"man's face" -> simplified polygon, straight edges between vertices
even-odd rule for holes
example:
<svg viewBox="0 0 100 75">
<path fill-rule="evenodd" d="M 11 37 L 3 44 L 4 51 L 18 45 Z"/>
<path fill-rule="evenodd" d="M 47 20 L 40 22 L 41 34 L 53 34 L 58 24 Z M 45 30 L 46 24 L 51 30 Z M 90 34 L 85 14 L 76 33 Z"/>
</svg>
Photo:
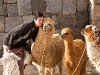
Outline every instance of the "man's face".
<svg viewBox="0 0 100 75">
<path fill-rule="evenodd" d="M 43 25 L 44 18 L 42 17 L 38 17 L 40 18 L 37 18 L 36 22 L 37 26 L 38 27 Z"/>
</svg>

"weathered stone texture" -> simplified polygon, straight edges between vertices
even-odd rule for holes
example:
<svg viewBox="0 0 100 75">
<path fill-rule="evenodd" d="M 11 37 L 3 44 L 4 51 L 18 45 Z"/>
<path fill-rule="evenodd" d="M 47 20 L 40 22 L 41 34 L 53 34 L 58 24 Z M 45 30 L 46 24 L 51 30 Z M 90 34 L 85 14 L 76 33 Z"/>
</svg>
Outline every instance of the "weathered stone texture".
<svg viewBox="0 0 100 75">
<path fill-rule="evenodd" d="M 4 3 L 16 3 L 16 0 L 4 0 Z"/>
<path fill-rule="evenodd" d="M 77 12 L 76 15 L 76 26 L 74 27 L 79 28 L 81 29 L 85 27 L 84 26 L 89 24 L 89 12 Z"/>
<path fill-rule="evenodd" d="M 60 22 L 59 23 L 60 20 L 58 16 L 54 15 L 53 17 L 52 15 L 52 20 L 53 20 L 55 24 L 55 28 L 56 30 L 60 28 L 59 24 Z"/>
<path fill-rule="evenodd" d="M 5 17 L 4 16 L 0 16 L 0 32 L 4 32 L 4 23 Z"/>
<path fill-rule="evenodd" d="M 0 50 L 3 50 L 3 41 L 6 34 L 7 33 L 0 33 Z"/>
<path fill-rule="evenodd" d="M 63 0 L 63 14 L 75 14 L 76 12 L 76 0 Z"/>
<path fill-rule="evenodd" d="M 95 25 L 100 29 L 100 21 L 92 21 L 92 24 Z"/>
<path fill-rule="evenodd" d="M 23 23 L 22 20 L 22 18 L 20 17 L 8 17 L 6 18 L 5 19 L 5 32 L 8 32 L 17 26 Z"/>
<path fill-rule="evenodd" d="M 0 4 L 3 3 L 3 0 L 0 0 Z"/>
<path fill-rule="evenodd" d="M 46 18 L 51 17 L 51 14 L 47 13 L 44 13 L 44 17 L 48 17 Z"/>
<path fill-rule="evenodd" d="M 58 34 L 59 33 L 60 35 L 61 31 L 62 30 L 58 29 L 54 31 L 56 32 L 53 34 Z"/>
<path fill-rule="evenodd" d="M 34 13 L 38 11 L 43 12 L 45 12 L 46 9 L 45 5 L 46 7 L 45 1 L 32 1 L 32 12 Z"/>
<path fill-rule="evenodd" d="M 91 9 L 91 19 L 94 20 L 99 20 L 100 22 L 100 5 L 94 5 L 93 9 Z"/>
<path fill-rule="evenodd" d="M 7 10 L 8 16 L 18 16 L 18 13 L 17 4 L 7 4 Z"/>
<path fill-rule="evenodd" d="M 32 21 L 34 20 L 32 19 L 36 16 L 32 15 L 28 15 L 30 16 L 23 16 L 22 19 L 23 17 L 23 22 L 26 23 Z"/>
<path fill-rule="evenodd" d="M 32 14 L 31 1 L 32 0 L 17 0 L 18 6 L 19 15 L 27 15 Z"/>
<path fill-rule="evenodd" d="M 46 7 L 47 5 L 46 12 L 49 13 L 61 13 L 62 11 L 62 0 L 47 0 Z"/>
<path fill-rule="evenodd" d="M 7 15 L 7 11 L 6 13 L 7 9 L 6 7 L 8 7 L 4 4 L 0 4 L 0 15 Z"/>
<path fill-rule="evenodd" d="M 75 15 L 63 15 L 62 17 L 61 15 L 60 22 L 60 29 L 65 28 L 63 27 L 68 27 L 72 28 L 75 27 L 76 22 L 76 18 Z"/>
<path fill-rule="evenodd" d="M 89 1 L 87 0 L 77 0 L 77 11 L 87 11 L 89 7 L 88 8 L 89 4 Z"/>
<path fill-rule="evenodd" d="M 84 41 L 84 38 L 81 34 L 81 29 L 79 28 L 74 27 L 76 28 L 71 28 L 73 31 L 73 37 L 74 35 L 73 39 L 83 39 Z"/>
</svg>

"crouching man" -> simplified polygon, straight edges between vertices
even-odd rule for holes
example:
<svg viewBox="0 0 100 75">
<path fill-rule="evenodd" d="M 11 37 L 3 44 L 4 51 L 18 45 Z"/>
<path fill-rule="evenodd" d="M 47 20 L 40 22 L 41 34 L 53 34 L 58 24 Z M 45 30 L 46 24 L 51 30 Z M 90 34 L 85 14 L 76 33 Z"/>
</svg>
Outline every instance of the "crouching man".
<svg viewBox="0 0 100 75">
<path fill-rule="evenodd" d="M 18 61 L 19 68 L 20 72 L 20 75 L 24 75 L 24 62 L 23 64 L 24 58 L 24 54 L 25 42 L 26 44 L 27 40 L 32 39 L 33 41 L 34 42 L 35 42 L 35 38 L 36 38 L 38 32 L 38 28 L 43 25 L 43 23 L 44 17 L 42 13 L 38 12 L 35 19 L 31 22 L 23 24 L 20 25 L 10 31 L 6 36 L 3 43 L 4 53 L 8 53 L 12 52 L 19 56 L 19 57 L 22 59 Z"/>
</svg>

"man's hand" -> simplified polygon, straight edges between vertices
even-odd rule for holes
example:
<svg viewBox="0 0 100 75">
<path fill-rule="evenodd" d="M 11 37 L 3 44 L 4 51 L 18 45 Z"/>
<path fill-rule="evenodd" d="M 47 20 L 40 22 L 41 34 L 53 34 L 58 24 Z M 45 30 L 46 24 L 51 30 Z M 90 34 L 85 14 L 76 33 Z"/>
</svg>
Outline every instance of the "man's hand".
<svg viewBox="0 0 100 75">
<path fill-rule="evenodd" d="M 13 50 L 8 50 L 8 54 L 9 53 L 13 52 Z"/>
</svg>

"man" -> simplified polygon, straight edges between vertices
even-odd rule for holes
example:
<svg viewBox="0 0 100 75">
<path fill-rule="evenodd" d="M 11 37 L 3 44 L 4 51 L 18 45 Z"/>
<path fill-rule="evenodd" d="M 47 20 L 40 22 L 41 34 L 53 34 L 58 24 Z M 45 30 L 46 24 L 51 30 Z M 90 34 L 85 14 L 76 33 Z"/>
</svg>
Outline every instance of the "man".
<svg viewBox="0 0 100 75">
<path fill-rule="evenodd" d="M 34 40 L 32 41 L 35 42 L 35 38 L 36 38 L 38 32 L 38 28 L 43 25 L 43 23 L 44 17 L 42 13 L 38 12 L 36 17 L 38 17 L 31 22 L 20 25 L 15 28 L 8 33 L 5 38 L 3 43 L 4 53 L 8 52 L 12 52 L 19 56 L 19 57 L 22 59 L 18 61 L 20 73 L 20 75 L 24 75 L 24 67 L 23 60 L 24 60 L 23 53 L 24 55 L 23 47 L 24 49 L 26 45 L 26 41 L 30 39 Z"/>
</svg>

